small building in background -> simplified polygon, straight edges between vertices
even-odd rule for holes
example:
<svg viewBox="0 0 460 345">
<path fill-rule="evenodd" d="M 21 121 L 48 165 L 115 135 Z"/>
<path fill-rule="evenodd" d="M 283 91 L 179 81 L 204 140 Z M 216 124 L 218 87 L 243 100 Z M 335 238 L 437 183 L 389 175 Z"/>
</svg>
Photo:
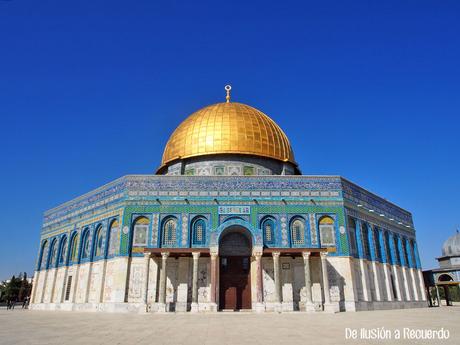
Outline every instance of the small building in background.
<svg viewBox="0 0 460 345">
<path fill-rule="evenodd" d="M 453 305 L 453 301 L 460 301 L 460 292 L 459 288 L 460 280 L 460 233 L 457 229 L 457 233 L 446 240 L 442 248 L 442 256 L 437 259 L 439 263 L 439 268 L 425 271 L 423 272 L 425 284 L 429 298 L 429 302 L 431 306 L 438 306 L 442 305 L 442 299 L 445 299 L 445 304 L 449 306 Z"/>
</svg>

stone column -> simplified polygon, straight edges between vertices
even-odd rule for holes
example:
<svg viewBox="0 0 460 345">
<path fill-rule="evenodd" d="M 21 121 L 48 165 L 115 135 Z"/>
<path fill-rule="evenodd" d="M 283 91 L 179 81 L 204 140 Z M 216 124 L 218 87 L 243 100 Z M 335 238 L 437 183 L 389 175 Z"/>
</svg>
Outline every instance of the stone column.
<svg viewBox="0 0 460 345">
<path fill-rule="evenodd" d="M 169 256 L 169 252 L 163 252 L 162 254 L 161 252 L 162 258 L 162 262 L 160 274 L 159 288 L 158 307 L 158 311 L 161 312 L 165 312 L 166 310 L 166 286 L 167 280 L 166 282 L 167 274 L 167 260 Z"/>
<path fill-rule="evenodd" d="M 321 268 L 324 297 L 324 303 L 325 305 L 330 304 L 330 293 L 328 277 L 327 266 L 327 252 L 322 252 L 320 253 L 321 261 Z"/>
<path fill-rule="evenodd" d="M 199 310 L 198 301 L 198 271 L 200 252 L 194 252 L 192 253 L 193 259 L 193 264 L 192 285 L 192 295 L 191 312 L 196 312 Z"/>
<path fill-rule="evenodd" d="M 146 308 L 146 312 L 148 312 L 148 291 L 149 273 L 149 269 L 151 253 L 144 253 L 144 276 L 143 295 L 142 293 L 144 303 Z"/>
<path fill-rule="evenodd" d="M 312 297 L 311 274 L 310 263 L 310 257 L 311 253 L 309 252 L 302 252 L 304 263 L 305 285 L 306 300 L 305 303 L 305 311 L 315 311 L 313 302 Z"/>
<path fill-rule="evenodd" d="M 272 253 L 273 261 L 274 273 L 275 295 L 275 311 L 281 311 L 282 306 L 281 305 L 281 291 L 280 270 L 280 252 L 274 252 Z"/>
<path fill-rule="evenodd" d="M 254 254 L 256 266 L 256 304 L 255 311 L 258 312 L 262 312 L 265 310 L 263 302 L 263 287 L 262 266 L 262 262 L 261 260 L 262 256 L 262 252 L 257 252 Z"/>
<path fill-rule="evenodd" d="M 218 286 L 217 281 L 218 257 L 218 253 L 216 252 L 212 252 L 211 255 L 211 291 L 210 295 L 211 303 L 211 308 L 215 311 L 217 311 L 218 304 L 217 303 L 217 290 Z"/>
</svg>

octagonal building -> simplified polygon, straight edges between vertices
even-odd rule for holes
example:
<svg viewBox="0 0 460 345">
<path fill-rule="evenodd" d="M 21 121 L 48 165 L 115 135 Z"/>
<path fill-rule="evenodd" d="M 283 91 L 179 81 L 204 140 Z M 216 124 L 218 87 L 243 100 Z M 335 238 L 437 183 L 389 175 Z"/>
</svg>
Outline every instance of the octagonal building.
<svg viewBox="0 0 460 345">
<path fill-rule="evenodd" d="M 412 216 L 409 212 L 339 176 L 302 176 L 287 136 L 269 116 L 251 106 L 231 101 L 227 86 L 227 100 L 201 109 L 187 117 L 170 136 L 159 167 L 154 175 L 127 175 L 44 213 L 30 309 L 126 312 L 211 312 L 226 310 L 332 312 L 417 307 L 427 306 Z"/>
</svg>

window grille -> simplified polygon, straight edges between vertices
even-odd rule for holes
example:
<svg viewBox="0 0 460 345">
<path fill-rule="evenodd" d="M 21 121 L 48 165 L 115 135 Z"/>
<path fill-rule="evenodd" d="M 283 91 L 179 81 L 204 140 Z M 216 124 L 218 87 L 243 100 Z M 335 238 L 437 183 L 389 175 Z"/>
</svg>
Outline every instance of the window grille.
<svg viewBox="0 0 460 345">
<path fill-rule="evenodd" d="M 69 276 L 68 279 L 66 288 L 65 293 L 65 301 L 68 301 L 70 297 L 71 288 L 72 282 L 72 276 Z"/>
<path fill-rule="evenodd" d="M 296 246 L 305 244 L 304 235 L 304 222 L 299 219 L 295 219 L 291 224 L 291 241 L 292 245 Z"/>
<path fill-rule="evenodd" d="M 163 228 L 163 232 L 162 245 L 165 246 L 174 246 L 176 243 L 176 229 L 177 225 L 176 220 L 172 219 L 168 219 L 164 224 Z"/>
</svg>

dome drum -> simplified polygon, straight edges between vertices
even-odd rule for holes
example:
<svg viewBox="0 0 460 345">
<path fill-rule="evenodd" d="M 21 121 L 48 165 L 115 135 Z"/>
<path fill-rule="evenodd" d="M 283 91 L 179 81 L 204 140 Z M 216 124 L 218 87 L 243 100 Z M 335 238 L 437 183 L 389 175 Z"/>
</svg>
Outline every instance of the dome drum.
<svg viewBox="0 0 460 345">
<path fill-rule="evenodd" d="M 218 176 L 222 175 L 225 176 L 278 175 L 293 175 L 298 174 L 298 168 L 289 162 L 282 162 L 274 159 L 249 155 L 233 154 L 216 154 L 214 155 L 207 155 L 204 157 L 192 157 L 184 159 L 178 159 L 163 167 L 158 170 L 157 174 L 172 175 L 187 175 L 208 176 L 213 175 Z"/>
</svg>

